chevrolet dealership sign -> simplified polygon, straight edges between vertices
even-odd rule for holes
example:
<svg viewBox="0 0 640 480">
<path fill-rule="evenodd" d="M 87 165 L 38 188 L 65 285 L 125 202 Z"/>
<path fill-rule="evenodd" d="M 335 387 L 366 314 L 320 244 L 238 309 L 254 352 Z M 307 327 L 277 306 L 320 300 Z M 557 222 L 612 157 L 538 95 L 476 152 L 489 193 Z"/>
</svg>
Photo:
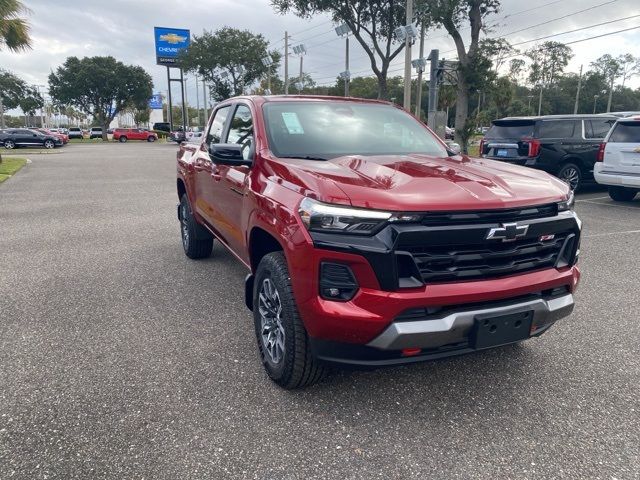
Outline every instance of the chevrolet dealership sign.
<svg viewBox="0 0 640 480">
<path fill-rule="evenodd" d="M 190 31 L 185 29 L 180 29 L 160 27 L 154 27 L 155 46 L 156 56 L 156 64 L 163 65 L 172 66 L 176 65 L 178 56 L 180 52 L 188 47 L 190 43 Z"/>
</svg>

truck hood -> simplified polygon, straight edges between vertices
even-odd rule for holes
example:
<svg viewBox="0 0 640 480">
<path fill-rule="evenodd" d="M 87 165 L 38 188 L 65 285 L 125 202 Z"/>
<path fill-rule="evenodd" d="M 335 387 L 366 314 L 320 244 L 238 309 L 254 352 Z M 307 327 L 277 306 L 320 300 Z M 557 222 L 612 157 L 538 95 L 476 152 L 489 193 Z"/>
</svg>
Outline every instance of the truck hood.
<svg viewBox="0 0 640 480">
<path fill-rule="evenodd" d="M 356 207 L 396 211 L 486 210 L 537 205 L 560 201 L 566 198 L 569 188 L 561 181 L 544 172 L 501 162 L 459 155 L 451 157 L 436 157 L 419 154 L 405 155 L 363 156 L 347 156 L 324 161 L 289 159 L 279 164 L 277 175 L 286 182 L 296 185 L 319 200 L 334 203 L 348 203 Z M 344 198 L 340 198 L 339 192 L 344 192 Z"/>
</svg>

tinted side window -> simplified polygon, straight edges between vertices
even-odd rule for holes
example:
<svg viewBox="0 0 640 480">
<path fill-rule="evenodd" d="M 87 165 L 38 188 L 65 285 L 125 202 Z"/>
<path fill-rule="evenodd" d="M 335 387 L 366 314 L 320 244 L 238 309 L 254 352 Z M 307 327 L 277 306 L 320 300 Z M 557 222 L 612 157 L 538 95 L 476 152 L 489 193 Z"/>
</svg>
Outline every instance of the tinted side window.
<svg viewBox="0 0 640 480">
<path fill-rule="evenodd" d="M 551 121 L 542 121 L 540 125 L 540 129 L 539 138 L 572 138 L 578 122 L 573 120 L 553 120 Z"/>
<path fill-rule="evenodd" d="M 591 138 L 602 139 L 606 136 L 615 120 L 607 119 L 592 119 L 590 120 L 585 120 L 585 138 Z"/>
<path fill-rule="evenodd" d="M 251 147 L 253 143 L 253 124 L 250 109 L 244 105 L 239 105 L 231 122 L 230 129 L 228 135 L 227 143 L 233 143 L 243 145 L 242 153 L 245 160 L 249 159 Z"/>
<path fill-rule="evenodd" d="M 615 127 L 609 139 L 609 142 L 622 143 L 640 143 L 640 121 L 636 123 L 618 123 Z"/>
<path fill-rule="evenodd" d="M 230 106 L 220 107 L 216 112 L 207 136 L 207 144 L 216 144 L 221 142 L 221 137 L 224 130 L 225 125 L 228 114 L 229 114 Z"/>
</svg>

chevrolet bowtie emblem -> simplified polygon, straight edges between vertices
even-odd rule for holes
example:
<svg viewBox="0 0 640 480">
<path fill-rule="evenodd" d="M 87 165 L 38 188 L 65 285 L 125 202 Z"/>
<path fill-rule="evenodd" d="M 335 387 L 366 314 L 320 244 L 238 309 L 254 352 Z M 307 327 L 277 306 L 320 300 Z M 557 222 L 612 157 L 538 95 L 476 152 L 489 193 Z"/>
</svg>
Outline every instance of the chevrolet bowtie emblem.
<svg viewBox="0 0 640 480">
<path fill-rule="evenodd" d="M 181 36 L 174 33 L 170 33 L 168 34 L 162 35 L 159 37 L 161 41 L 165 41 L 171 44 L 175 44 L 180 43 L 186 41 L 187 37 Z"/>
<path fill-rule="evenodd" d="M 501 227 L 495 228 L 491 228 L 488 233 L 486 237 L 487 240 L 500 240 L 504 242 L 509 242 L 525 236 L 528 230 L 529 226 L 527 225 L 519 225 L 516 223 L 504 223 Z"/>
</svg>

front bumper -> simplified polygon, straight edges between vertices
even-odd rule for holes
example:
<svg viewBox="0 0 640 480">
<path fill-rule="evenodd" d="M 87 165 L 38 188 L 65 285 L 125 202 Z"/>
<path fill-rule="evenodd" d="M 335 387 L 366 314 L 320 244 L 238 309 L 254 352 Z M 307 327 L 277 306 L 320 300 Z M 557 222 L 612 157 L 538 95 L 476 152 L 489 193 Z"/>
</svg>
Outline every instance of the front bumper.
<svg viewBox="0 0 640 480">
<path fill-rule="evenodd" d="M 462 307 L 449 311 L 444 315 L 412 321 L 396 320 L 379 335 L 366 345 L 352 345 L 345 343 L 312 339 L 311 344 L 317 358 L 329 363 L 359 366 L 376 366 L 393 365 L 423 361 L 469 353 L 486 348 L 495 347 L 542 335 L 546 331 L 558 320 L 572 313 L 574 306 L 573 296 L 566 292 L 556 296 L 523 299 L 498 303 L 491 306 Z M 517 340 L 497 341 L 488 347 L 474 345 L 474 325 L 477 319 L 493 318 L 529 312 L 532 318 L 530 330 Z"/>
<path fill-rule="evenodd" d="M 594 170 L 594 175 L 597 183 L 604 185 L 619 186 L 634 188 L 640 188 L 640 174 L 624 172 L 618 172 L 607 170 L 607 166 L 602 163 L 596 163 Z"/>
</svg>

